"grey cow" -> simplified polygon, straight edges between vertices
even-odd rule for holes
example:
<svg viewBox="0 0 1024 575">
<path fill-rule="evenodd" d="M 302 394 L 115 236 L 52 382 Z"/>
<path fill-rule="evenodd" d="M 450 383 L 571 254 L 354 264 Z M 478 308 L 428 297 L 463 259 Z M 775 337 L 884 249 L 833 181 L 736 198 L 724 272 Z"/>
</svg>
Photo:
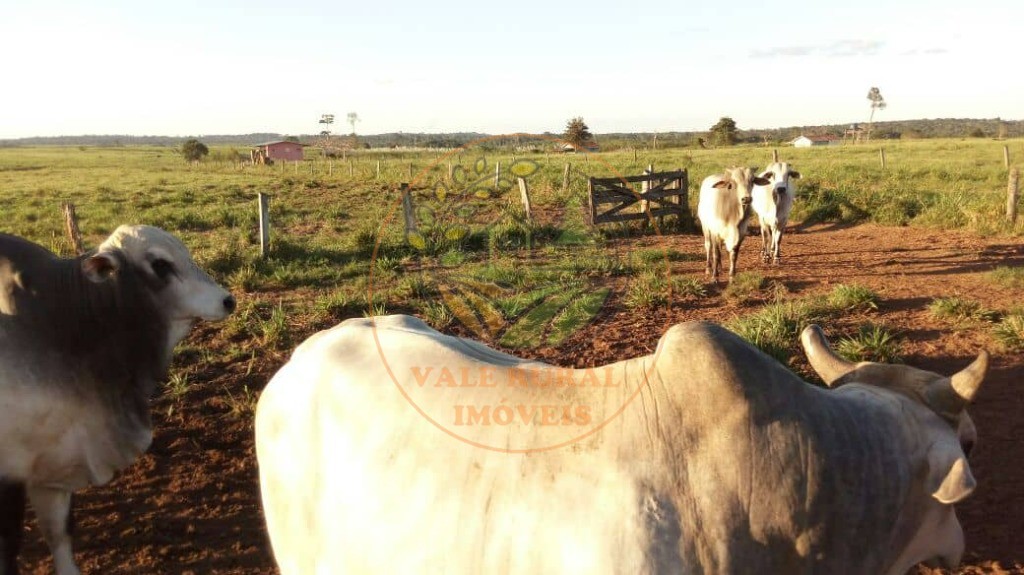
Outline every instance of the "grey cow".
<svg viewBox="0 0 1024 575">
<path fill-rule="evenodd" d="M 823 574 L 902 575 L 919 560 L 956 566 L 965 546 L 953 505 L 970 494 L 975 485 L 966 457 L 975 432 L 964 409 L 985 377 L 987 354 L 951 378 L 901 365 L 851 364 L 834 356 L 817 327 L 804 332 L 804 345 L 813 366 L 833 390 L 812 386 L 728 330 L 708 323 L 680 324 L 669 329 L 653 354 L 594 368 L 567 370 L 502 354 L 473 341 L 442 335 L 411 316 L 353 319 L 308 338 L 274 377 L 260 397 L 255 426 L 263 505 L 274 553 L 282 574 L 408 572 L 533 574 L 537 573 L 638 574 Z M 458 420 L 470 407 L 491 417 Z"/>
<path fill-rule="evenodd" d="M 165 231 L 150 226 L 121 226 L 92 254 L 74 259 L 60 259 L 42 247 L 12 235 L 0 234 L 0 575 L 16 574 L 27 494 L 52 554 L 57 575 L 77 575 L 69 537 L 71 492 L 88 486 L 104 484 L 146 450 L 153 438 L 148 404 L 157 384 L 167 376 L 173 348 L 199 320 L 221 320 L 235 308 L 235 299 L 196 266 L 183 243 Z"/>
</svg>

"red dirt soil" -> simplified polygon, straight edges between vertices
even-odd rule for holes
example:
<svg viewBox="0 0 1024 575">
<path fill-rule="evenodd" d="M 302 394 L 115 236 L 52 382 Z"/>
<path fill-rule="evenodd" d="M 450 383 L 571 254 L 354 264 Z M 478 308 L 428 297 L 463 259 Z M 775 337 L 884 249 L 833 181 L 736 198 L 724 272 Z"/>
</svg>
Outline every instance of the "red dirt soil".
<svg viewBox="0 0 1024 575">
<path fill-rule="evenodd" d="M 957 295 L 981 302 L 988 309 L 1005 310 L 1022 305 L 1022 292 L 986 281 L 983 273 L 999 265 L 1024 266 L 1024 245 L 1009 239 L 984 239 L 958 233 L 864 225 L 855 227 L 818 226 L 790 232 L 783 241 L 784 262 L 779 268 L 763 265 L 758 261 L 759 237 L 749 237 L 740 258 L 739 270 L 752 270 L 783 284 L 792 296 L 826 293 L 839 283 L 861 283 L 876 291 L 882 300 L 878 311 L 853 315 L 824 326 L 830 335 L 851 330 L 864 320 L 885 324 L 904 336 L 904 362 L 948 375 L 968 364 L 982 347 L 995 353 L 984 387 L 970 410 L 978 429 L 979 441 L 970 461 L 979 486 L 957 510 L 968 540 L 964 564 L 956 574 L 1024 573 L 1024 466 L 1021 461 L 1024 426 L 1024 363 L 1020 354 L 1000 351 L 984 323 L 956 325 L 933 318 L 925 308 L 934 297 Z M 215 360 L 204 364 L 182 401 L 164 397 L 154 400 L 155 439 L 149 452 L 108 486 L 85 490 L 75 497 L 75 552 L 83 572 L 111 574 L 268 574 L 277 573 L 263 525 L 250 413 L 234 414 L 228 394 L 238 398 L 261 389 L 287 357 L 274 354 L 232 364 Z M 720 294 L 722 286 L 709 286 L 707 298 L 683 301 L 644 315 L 624 307 L 615 293 L 595 321 L 556 348 L 545 348 L 517 354 L 578 367 L 596 365 L 651 352 L 665 329 L 676 322 L 703 319 L 720 322 L 757 310 L 756 305 L 730 302 Z M 667 246 L 684 253 L 703 255 L 702 240 L 694 235 L 612 240 L 622 251 L 641 246 Z M 41 574 L 53 571 L 49 555 L 32 521 L 22 556 L 23 572 Z M 703 277 L 703 261 L 673 262 L 673 274 Z M 200 347 L 217 339 L 217 325 L 203 326 L 189 340 Z M 919 567 L 919 573 L 945 573 Z M 805 363 L 792 366 L 806 373 Z M 450 331 L 463 335 L 457 326 Z"/>
</svg>

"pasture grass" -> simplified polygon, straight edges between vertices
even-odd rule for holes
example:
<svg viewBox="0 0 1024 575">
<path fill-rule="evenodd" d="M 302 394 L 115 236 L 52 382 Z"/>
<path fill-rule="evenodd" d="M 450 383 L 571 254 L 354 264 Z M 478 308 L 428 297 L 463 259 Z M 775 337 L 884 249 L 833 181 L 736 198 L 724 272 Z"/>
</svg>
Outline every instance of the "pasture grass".
<svg viewBox="0 0 1024 575">
<path fill-rule="evenodd" d="M 991 282 L 1004 287 L 1016 289 L 1024 289 L 1024 267 L 1016 266 L 1000 266 L 984 275 Z"/>
<path fill-rule="evenodd" d="M 839 339 L 835 346 L 836 353 L 850 361 L 857 362 L 864 361 L 886 363 L 898 363 L 902 361 L 901 344 L 899 337 L 890 331 L 886 326 L 869 323 L 861 325 L 854 334 Z"/>
<path fill-rule="evenodd" d="M 847 310 L 851 311 L 858 310 L 877 310 L 879 298 L 877 294 L 868 287 L 857 284 L 839 284 L 828 294 L 827 301 L 829 307 L 839 310 Z"/>
<path fill-rule="evenodd" d="M 992 334 L 995 339 L 1000 343 L 1005 350 L 1012 352 L 1017 352 L 1024 351 L 1024 310 L 1016 310 L 1004 316 L 993 328 Z"/>
<path fill-rule="evenodd" d="M 762 290 L 766 284 L 764 276 L 756 272 L 748 271 L 737 273 L 732 279 L 722 293 L 723 297 L 730 300 L 741 303 L 746 302 L 760 295 Z"/>
<path fill-rule="evenodd" d="M 986 308 L 976 301 L 957 296 L 935 298 L 928 306 L 928 310 L 934 317 L 960 324 L 972 322 L 992 322 L 998 318 L 998 312 Z"/>
<path fill-rule="evenodd" d="M 771 147 L 743 146 L 721 149 L 636 150 L 568 155 L 518 151 L 516 158 L 537 163 L 529 182 L 534 215 L 528 219 L 510 182 L 493 185 L 493 164 L 512 165 L 512 154 L 480 147 L 450 157 L 470 175 L 481 160 L 487 169 L 470 188 L 449 181 L 436 152 L 369 150 L 351 153 L 353 173 L 315 157 L 294 165 L 244 166 L 236 162 L 238 151 L 226 145 L 212 148 L 210 160 L 191 166 L 171 147 L 80 147 L 0 148 L 0 231 L 24 236 L 69 257 L 59 205 L 63 201 L 75 202 L 86 248 L 94 247 L 122 222 L 158 225 L 181 237 L 202 267 L 239 296 L 239 310 L 223 324 L 226 357 L 245 357 L 255 350 L 283 351 L 326 322 L 398 310 L 419 313 L 437 328 L 463 322 L 472 332 L 521 345 L 556 345 L 600 312 L 609 296 L 598 296 L 610 281 L 625 282 L 624 303 L 633 309 L 649 309 L 677 300 L 707 297 L 701 277 L 672 278 L 670 264 L 702 257 L 662 248 L 619 249 L 609 237 L 652 234 L 650 227 L 634 224 L 593 229 L 586 224 L 588 176 L 603 177 L 640 174 L 649 163 L 659 170 L 688 169 L 688 205 L 694 214 L 701 178 L 728 165 L 765 165 L 771 158 Z M 1011 225 L 1004 219 L 1006 176 L 1002 163 L 1002 145 L 1011 145 L 1015 156 L 1024 155 L 1024 142 L 949 139 L 807 149 L 781 148 L 780 155 L 802 173 L 791 222 L 798 224 L 865 222 L 966 230 L 985 235 L 1024 236 L 1024 218 Z M 792 326 L 827 309 L 868 310 L 878 303 L 869 290 L 850 285 L 823 303 L 785 303 L 780 289 L 768 294 L 763 279 L 743 271 L 726 290 L 729 299 L 773 298 L 763 317 L 742 328 L 758 341 L 785 350 L 782 333 L 793 339 Z M 271 253 L 260 258 L 256 193 L 271 194 Z M 409 182 L 419 234 L 406 237 L 398 182 Z M 987 276 L 995 283 L 1019 289 L 1023 275 L 1019 268 L 999 268 Z M 693 221 L 675 222 L 669 217 L 665 230 L 693 228 Z M 878 166 L 877 146 L 886 147 L 889 169 Z M 990 321 L 996 316 L 976 309 L 965 316 Z M 567 189 L 562 190 L 562 171 L 568 163 L 572 176 Z"/>
</svg>

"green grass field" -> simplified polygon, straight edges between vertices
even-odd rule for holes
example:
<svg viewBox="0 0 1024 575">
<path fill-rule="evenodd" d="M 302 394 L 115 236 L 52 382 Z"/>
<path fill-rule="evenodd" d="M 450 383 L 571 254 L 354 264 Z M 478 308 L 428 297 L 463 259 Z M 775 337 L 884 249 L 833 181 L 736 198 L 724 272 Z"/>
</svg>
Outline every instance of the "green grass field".
<svg viewBox="0 0 1024 575">
<path fill-rule="evenodd" d="M 695 206 L 701 179 L 727 165 L 763 166 L 771 160 L 771 148 L 683 149 L 626 151 L 581 155 L 535 152 L 502 153 L 481 146 L 445 153 L 365 150 L 342 160 L 309 159 L 299 164 L 244 166 L 228 160 L 237 150 L 214 149 L 210 160 L 188 166 L 173 148 L 143 147 L 109 148 L 0 148 L 0 230 L 29 238 L 65 255 L 71 254 L 60 212 L 61 201 L 75 202 L 86 247 L 95 246 L 121 222 L 157 225 L 182 237 L 203 266 L 233 291 L 244 294 L 241 312 L 230 320 L 229 331 L 285 352 L 297 337 L 355 315 L 403 312 L 420 314 L 440 328 L 457 321 L 483 339 L 513 347 L 556 345 L 598 313 L 613 285 L 626 281 L 626 304 L 641 310 L 665 301 L 664 290 L 701 297 L 702 286 L 662 280 L 671 259 L 704 255 L 631 252 L 607 248 L 608 237 L 644 233 L 639 225 L 611 225 L 596 233 L 585 222 L 586 176 L 604 177 L 639 174 L 650 163 L 658 170 L 688 169 L 691 206 Z M 1023 140 L 923 140 L 808 149 L 780 148 L 780 156 L 803 174 L 793 220 L 797 222 L 875 223 L 965 230 L 982 235 L 1023 236 L 1024 216 L 1011 226 L 1005 219 L 1007 177 L 1001 148 L 1009 144 L 1012 158 L 1024 158 Z M 266 260 L 258 256 L 257 192 L 271 193 L 272 253 Z M 417 232 L 405 241 L 399 182 L 412 182 Z M 513 175 L 527 176 L 535 218 L 524 217 Z M 562 190 L 564 164 L 571 164 L 570 187 Z M 886 147 L 887 168 L 880 167 L 878 146 Z M 496 163 L 503 167 L 498 185 L 493 181 Z M 670 224 L 669 229 L 692 228 L 694 223 Z M 448 179 L 449 163 L 457 177 Z"/>
</svg>

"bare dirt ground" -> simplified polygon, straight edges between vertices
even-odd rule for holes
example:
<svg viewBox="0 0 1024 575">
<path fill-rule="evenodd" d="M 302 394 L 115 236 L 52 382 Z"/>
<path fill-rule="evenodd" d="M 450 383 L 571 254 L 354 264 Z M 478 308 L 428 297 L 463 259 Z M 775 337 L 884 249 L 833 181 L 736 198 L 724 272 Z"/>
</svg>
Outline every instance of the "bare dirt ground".
<svg viewBox="0 0 1024 575">
<path fill-rule="evenodd" d="M 1005 239 L 984 239 L 958 233 L 865 225 L 853 227 L 818 226 L 790 233 L 784 240 L 784 264 L 776 269 L 758 262 L 759 237 L 749 237 L 740 259 L 740 270 L 755 270 L 783 284 L 795 296 L 828 292 L 838 283 L 861 283 L 878 292 L 882 299 L 879 310 L 824 326 L 830 335 L 866 320 L 887 325 L 903 335 L 905 363 L 947 374 L 966 366 L 982 347 L 995 353 L 985 385 L 971 409 L 980 440 L 970 460 L 979 488 L 957 510 L 967 537 L 967 552 L 958 574 L 1024 573 L 1024 415 L 1024 357 L 998 350 L 985 323 L 956 325 L 933 318 L 925 308 L 934 297 L 956 295 L 976 300 L 991 309 L 1004 310 L 1024 303 L 1020 290 L 1000 287 L 987 281 L 982 274 L 998 265 L 1024 265 L 1024 245 Z M 209 363 L 181 402 L 159 397 L 155 402 L 155 438 L 151 451 L 108 486 L 86 490 L 75 498 L 76 554 L 84 573 L 125 574 L 275 573 L 260 507 L 251 415 L 234 413 L 224 397 L 261 389 L 286 357 L 276 353 L 241 364 Z M 595 321 L 560 346 L 519 353 L 563 365 L 590 366 L 650 352 L 665 329 L 675 322 L 702 319 L 720 322 L 757 310 L 756 304 L 730 302 L 721 296 L 721 287 L 710 287 L 708 298 L 682 302 L 645 315 L 626 309 L 614 294 Z M 49 555 L 32 522 L 21 561 L 25 572 L 39 574 L 52 571 Z M 702 253 L 701 239 L 693 235 L 614 240 L 622 245 L 667 246 L 686 253 Z M 673 274 L 702 275 L 703 261 L 673 262 Z M 217 338 L 217 326 L 206 326 L 193 336 L 199 343 Z M 921 573 L 942 573 L 921 568 Z"/>
</svg>

